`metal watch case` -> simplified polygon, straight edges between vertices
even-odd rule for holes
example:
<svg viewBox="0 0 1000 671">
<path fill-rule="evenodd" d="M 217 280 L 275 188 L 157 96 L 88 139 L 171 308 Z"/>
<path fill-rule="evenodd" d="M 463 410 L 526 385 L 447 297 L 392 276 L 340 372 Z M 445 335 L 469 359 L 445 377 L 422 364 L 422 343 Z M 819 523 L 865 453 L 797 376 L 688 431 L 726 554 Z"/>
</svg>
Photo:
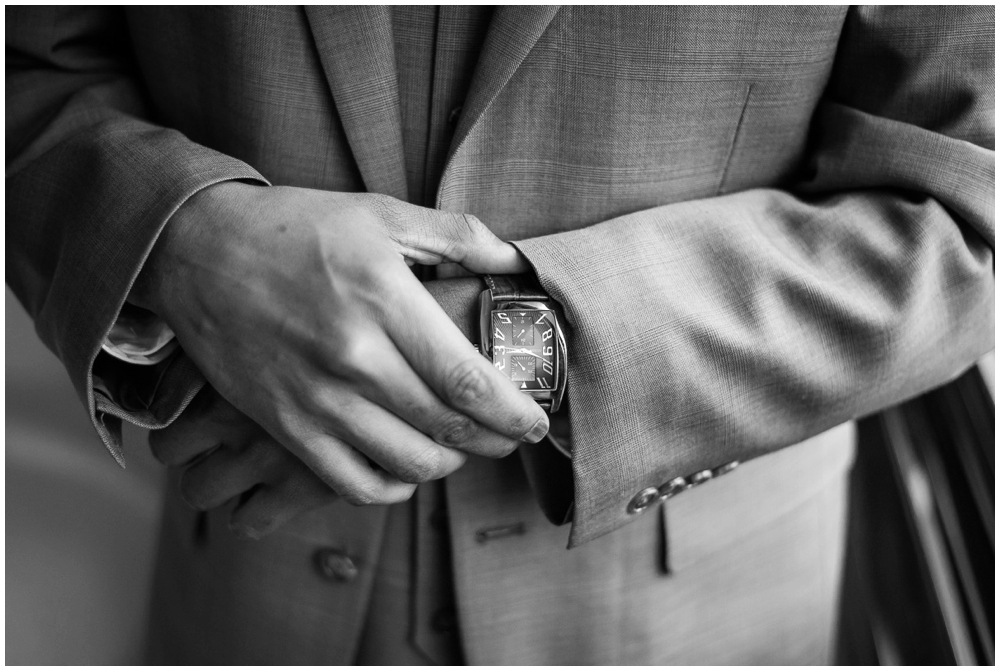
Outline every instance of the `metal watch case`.
<svg viewBox="0 0 1000 671">
<path fill-rule="evenodd" d="M 493 311 L 508 311 L 521 309 L 530 310 L 544 310 L 552 313 L 555 324 L 555 382 L 552 389 L 542 390 L 522 390 L 538 402 L 541 407 L 551 414 L 557 411 L 562 403 L 567 383 L 567 365 L 568 361 L 566 340 L 560 322 L 559 313 L 554 304 L 541 301 L 513 300 L 495 301 L 489 289 L 482 292 L 480 299 L 480 352 L 492 362 L 493 356 L 493 337 L 491 329 Z"/>
</svg>

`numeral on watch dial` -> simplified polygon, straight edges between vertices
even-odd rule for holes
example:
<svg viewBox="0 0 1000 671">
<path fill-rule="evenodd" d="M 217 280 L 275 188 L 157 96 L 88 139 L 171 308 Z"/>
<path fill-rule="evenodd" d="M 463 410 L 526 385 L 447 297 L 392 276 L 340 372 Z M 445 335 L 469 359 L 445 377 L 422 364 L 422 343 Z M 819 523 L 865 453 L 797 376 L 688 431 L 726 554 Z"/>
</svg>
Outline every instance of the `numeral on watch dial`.
<svg viewBox="0 0 1000 671">
<path fill-rule="evenodd" d="M 520 388 L 526 391 L 551 390 L 555 385 L 554 363 L 554 315 L 549 311 L 526 310 L 522 311 L 493 311 L 493 365 Z M 507 333 L 511 333 L 511 339 L 508 343 Z"/>
</svg>

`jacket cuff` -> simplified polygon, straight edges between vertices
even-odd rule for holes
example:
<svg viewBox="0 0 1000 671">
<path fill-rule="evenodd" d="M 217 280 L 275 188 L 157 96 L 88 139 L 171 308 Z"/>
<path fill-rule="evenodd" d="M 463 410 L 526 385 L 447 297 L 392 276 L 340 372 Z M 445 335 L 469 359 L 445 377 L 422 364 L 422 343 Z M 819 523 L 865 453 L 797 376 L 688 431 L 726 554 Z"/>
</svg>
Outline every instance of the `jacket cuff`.
<svg viewBox="0 0 1000 671">
<path fill-rule="evenodd" d="M 632 392 L 637 381 L 623 378 L 605 367 L 607 343 L 614 341 L 615 332 L 597 333 L 589 315 L 600 315 L 608 309 L 607 301 L 590 274 L 591 270 L 575 262 L 576 255 L 567 254 L 566 235 L 573 236 L 576 243 L 589 234 L 584 230 L 512 242 L 526 257 L 546 290 L 563 308 L 569 360 L 567 394 L 573 443 L 572 464 L 572 486 L 560 486 L 561 496 L 549 495 L 565 507 L 567 498 L 572 497 L 572 526 L 568 547 L 573 548 L 632 522 L 643 512 L 658 503 L 708 480 L 723 476 L 737 467 L 739 462 L 730 460 L 710 464 L 682 449 L 664 451 L 660 436 L 654 435 L 628 406 L 639 402 Z M 601 254 L 597 240 L 594 253 Z M 658 452 L 662 455 L 654 459 L 649 456 Z"/>
<path fill-rule="evenodd" d="M 214 155 L 195 162 L 193 173 L 158 195 L 150 210 L 141 216 L 139 233 L 133 240 L 129 250 L 134 254 L 133 260 L 120 267 L 120 271 L 111 273 L 114 284 L 107 295 L 116 297 L 114 303 L 107 303 L 112 309 L 100 315 L 96 327 L 104 331 L 99 348 L 91 353 L 87 372 L 86 399 L 95 427 L 106 446 L 118 462 L 124 466 L 121 425 L 123 420 L 147 429 L 160 429 L 172 422 L 187 406 L 206 383 L 194 364 L 176 345 L 176 340 L 169 340 L 161 346 L 168 349 L 169 355 L 153 365 L 124 361 L 108 354 L 107 345 L 125 307 L 125 300 L 162 230 L 174 213 L 192 196 L 200 190 L 221 182 L 233 180 L 249 180 L 269 187 L 269 182 L 248 166 L 228 157 L 222 157 Z"/>
<path fill-rule="evenodd" d="M 269 182 L 248 164 L 192 142 L 176 131 L 156 128 L 138 120 L 103 123 L 43 154 L 8 179 L 7 216 L 45 232 L 45 250 L 30 248 L 40 236 L 17 241 L 25 253 L 15 259 L 21 265 L 14 277 L 25 278 L 21 293 L 37 303 L 32 306 L 38 335 L 63 361 L 78 394 L 86 404 L 95 427 L 114 458 L 122 464 L 121 419 L 150 428 L 163 427 L 176 416 L 204 383 L 189 361 L 179 353 L 155 366 L 113 365 L 99 361 L 99 356 L 115 361 L 102 350 L 135 280 L 165 224 L 185 201 L 201 189 L 227 180 L 247 180 L 267 186 Z M 53 263 L 55 268 L 32 274 L 31 263 Z"/>
</svg>

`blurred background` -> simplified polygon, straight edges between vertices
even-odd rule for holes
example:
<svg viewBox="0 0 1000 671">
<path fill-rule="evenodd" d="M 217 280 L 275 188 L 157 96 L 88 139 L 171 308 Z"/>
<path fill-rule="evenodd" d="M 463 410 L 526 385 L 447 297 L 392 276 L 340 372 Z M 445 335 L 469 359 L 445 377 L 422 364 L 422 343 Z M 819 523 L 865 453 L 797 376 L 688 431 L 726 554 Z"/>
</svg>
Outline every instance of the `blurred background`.
<svg viewBox="0 0 1000 671">
<path fill-rule="evenodd" d="M 40 343 L 24 310 L 7 289 L 6 300 L 6 664 L 140 664 L 165 472 L 150 456 L 144 431 L 125 425 L 126 470 L 119 468 L 100 442 L 59 361 Z M 859 452 L 853 473 L 837 661 L 843 664 L 994 664 L 995 591 L 994 492 L 994 360 L 992 354 L 952 384 L 859 422 Z"/>
<path fill-rule="evenodd" d="M 101 443 L 59 360 L 40 343 L 25 312 L 8 288 L 6 292 L 6 421 L 5 425 L 6 459 L 6 664 L 140 664 L 165 470 L 153 460 L 146 445 L 145 432 L 127 425 L 125 435 L 126 470 L 119 467 Z"/>
</svg>

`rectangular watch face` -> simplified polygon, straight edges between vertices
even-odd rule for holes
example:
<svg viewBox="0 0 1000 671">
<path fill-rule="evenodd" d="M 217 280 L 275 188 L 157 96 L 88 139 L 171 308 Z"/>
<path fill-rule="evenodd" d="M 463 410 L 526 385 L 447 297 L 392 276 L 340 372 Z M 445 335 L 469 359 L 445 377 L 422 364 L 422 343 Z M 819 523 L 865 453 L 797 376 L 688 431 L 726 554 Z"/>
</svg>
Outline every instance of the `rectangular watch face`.
<svg viewBox="0 0 1000 671">
<path fill-rule="evenodd" d="M 527 391 L 553 389 L 555 384 L 556 352 L 555 317 L 551 310 L 493 310 L 491 322 L 494 366 L 506 375 L 519 388 Z"/>
</svg>

